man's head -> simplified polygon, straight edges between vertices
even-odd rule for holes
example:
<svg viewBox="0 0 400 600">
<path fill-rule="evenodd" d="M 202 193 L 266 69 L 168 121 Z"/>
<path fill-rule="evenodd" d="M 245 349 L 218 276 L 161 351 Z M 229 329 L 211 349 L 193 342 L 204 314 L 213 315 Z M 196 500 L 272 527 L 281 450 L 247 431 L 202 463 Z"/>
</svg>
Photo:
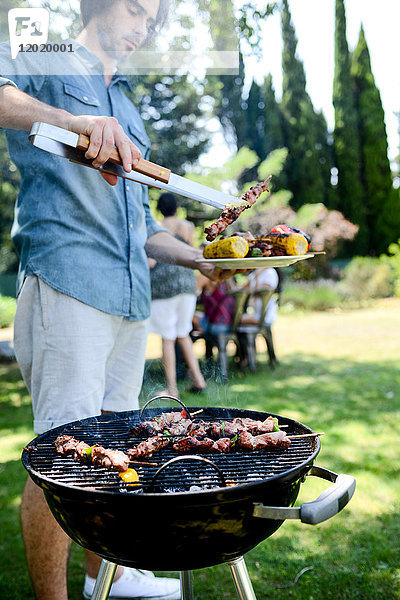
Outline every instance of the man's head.
<svg viewBox="0 0 400 600">
<path fill-rule="evenodd" d="M 125 53 L 134 51 L 148 44 L 156 33 L 163 25 L 166 19 L 170 0 L 81 0 L 81 14 L 84 27 L 95 24 L 101 45 L 106 52 L 113 53 Z"/>
<path fill-rule="evenodd" d="M 176 197 L 170 193 L 163 193 L 159 198 L 157 205 L 157 209 L 162 213 L 164 217 L 174 216 L 177 210 L 178 204 Z"/>
</svg>

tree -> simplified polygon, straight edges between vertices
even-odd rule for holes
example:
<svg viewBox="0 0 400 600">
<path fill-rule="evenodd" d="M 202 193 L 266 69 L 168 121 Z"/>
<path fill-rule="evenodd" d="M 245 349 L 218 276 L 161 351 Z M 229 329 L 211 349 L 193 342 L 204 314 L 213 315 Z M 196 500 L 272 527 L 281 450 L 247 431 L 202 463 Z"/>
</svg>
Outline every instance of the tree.
<svg viewBox="0 0 400 600">
<path fill-rule="evenodd" d="M 284 147 L 283 120 L 281 109 L 276 99 L 275 92 L 272 81 L 272 77 L 269 73 L 265 78 L 262 87 L 262 94 L 264 118 L 263 129 L 263 148 L 261 158 L 264 159 L 275 149 Z"/>
<path fill-rule="evenodd" d="M 17 196 L 19 184 L 19 174 L 8 154 L 6 138 L 4 132 L 1 132 L 0 137 L 0 274 L 11 272 L 16 272 L 18 267 L 18 258 L 12 243 L 10 234 L 11 228 L 13 222 L 14 206 Z"/>
<path fill-rule="evenodd" d="M 303 65 L 296 55 L 297 41 L 287 0 L 283 0 L 281 18 L 283 43 L 282 64 L 283 75 L 281 107 L 284 119 L 284 134 L 285 146 L 290 150 L 285 170 L 288 188 L 293 194 L 292 206 L 296 208 L 307 202 L 322 202 L 324 198 L 324 187 L 330 185 L 330 178 L 324 182 L 317 150 L 317 141 L 316 134 L 317 118 L 310 98 L 306 91 L 306 81 Z"/>
<path fill-rule="evenodd" d="M 321 111 L 316 113 L 315 118 L 316 151 L 324 184 L 324 189 L 323 204 L 329 209 L 333 209 L 337 208 L 337 197 L 335 188 L 330 184 L 331 176 L 331 170 L 333 166 L 333 151 L 332 144 L 329 143 L 327 135 L 327 123 L 324 115 Z"/>
<path fill-rule="evenodd" d="M 204 85 L 199 82 L 193 80 L 187 75 L 162 76 L 156 75 L 149 75 L 145 77 L 133 78 L 134 91 L 132 97 L 134 103 L 138 108 L 146 127 L 151 143 L 152 157 L 158 164 L 163 164 L 178 174 L 183 174 L 187 168 L 191 168 L 205 150 L 209 141 L 209 135 L 205 128 L 205 118 L 207 113 L 211 108 L 204 99 Z"/>
<path fill-rule="evenodd" d="M 366 254 L 368 247 L 368 236 L 365 201 L 361 182 L 360 169 L 361 161 L 357 110 L 355 101 L 354 82 L 351 76 L 350 56 L 346 36 L 346 20 L 344 0 L 336 0 L 335 11 L 335 64 L 333 94 L 333 103 L 335 111 L 334 146 L 334 152 L 335 164 L 338 170 L 338 208 L 350 221 L 359 225 L 359 231 L 353 243 L 347 249 L 348 254 Z"/>
<path fill-rule="evenodd" d="M 361 27 L 357 46 L 353 54 L 351 71 L 355 85 L 356 104 L 358 111 L 358 124 L 361 147 L 361 175 L 367 211 L 367 223 L 369 234 L 369 241 L 368 250 L 370 254 L 380 254 L 386 251 L 390 243 L 397 240 L 400 229 L 400 205 L 397 192 L 393 189 L 390 165 L 388 158 L 388 147 L 383 108 L 379 91 L 376 86 L 371 67 L 370 56 L 363 27 Z"/>
<path fill-rule="evenodd" d="M 239 56 L 239 70 L 238 74 L 234 76 L 228 75 L 221 75 L 215 78 L 209 78 L 209 82 L 213 83 L 218 94 L 215 106 L 215 114 L 218 118 L 221 124 L 227 144 L 238 149 L 245 145 L 246 131 L 246 126 L 244 118 L 244 112 L 245 105 L 243 99 L 243 93 L 245 73 L 244 63 L 242 53 Z"/>
</svg>

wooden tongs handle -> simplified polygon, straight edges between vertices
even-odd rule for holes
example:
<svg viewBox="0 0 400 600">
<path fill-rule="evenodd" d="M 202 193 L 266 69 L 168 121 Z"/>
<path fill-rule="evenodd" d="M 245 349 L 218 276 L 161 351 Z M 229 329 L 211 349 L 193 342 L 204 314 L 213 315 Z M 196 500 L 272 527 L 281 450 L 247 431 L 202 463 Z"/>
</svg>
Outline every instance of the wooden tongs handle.
<svg viewBox="0 0 400 600">
<path fill-rule="evenodd" d="M 164 167 L 143 159 L 140 159 L 137 165 L 133 169 L 133 170 L 168 184 L 171 173 L 170 170 Z M 77 148 L 86 152 L 89 145 L 89 137 L 80 133 Z M 114 163 L 122 165 L 122 162 L 118 150 L 114 148 L 109 160 Z"/>
</svg>

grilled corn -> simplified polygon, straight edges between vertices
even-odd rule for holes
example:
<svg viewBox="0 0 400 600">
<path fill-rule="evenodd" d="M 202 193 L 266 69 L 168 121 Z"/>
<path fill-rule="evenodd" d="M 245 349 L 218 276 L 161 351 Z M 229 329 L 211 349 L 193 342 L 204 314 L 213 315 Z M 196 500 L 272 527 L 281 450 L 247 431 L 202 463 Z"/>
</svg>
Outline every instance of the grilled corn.
<svg viewBox="0 0 400 600">
<path fill-rule="evenodd" d="M 285 251 L 286 255 L 303 255 L 308 251 L 309 245 L 308 241 L 302 234 L 294 232 L 286 233 L 271 233 L 263 237 L 263 241 Z"/>
<path fill-rule="evenodd" d="M 205 259 L 218 258 L 241 258 L 245 257 L 249 250 L 248 242 L 241 236 L 233 236 L 215 241 L 206 246 L 203 250 L 203 255 Z"/>
</svg>

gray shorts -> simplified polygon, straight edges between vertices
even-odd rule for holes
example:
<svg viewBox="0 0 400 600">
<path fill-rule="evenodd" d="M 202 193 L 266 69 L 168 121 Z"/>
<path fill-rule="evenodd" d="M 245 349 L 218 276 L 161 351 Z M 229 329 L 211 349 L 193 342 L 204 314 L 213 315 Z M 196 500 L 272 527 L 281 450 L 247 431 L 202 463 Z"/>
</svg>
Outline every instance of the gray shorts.
<svg viewBox="0 0 400 600">
<path fill-rule="evenodd" d="M 148 328 L 148 321 L 129 321 L 123 317 L 107 314 L 53 289 L 35 276 L 28 276 L 19 295 L 14 327 L 14 342 L 15 352 L 22 375 L 32 398 L 35 434 L 39 434 L 68 422 L 100 414 L 101 410 L 112 411 L 124 411 L 138 408 L 138 397 L 142 384 Z"/>
</svg>

